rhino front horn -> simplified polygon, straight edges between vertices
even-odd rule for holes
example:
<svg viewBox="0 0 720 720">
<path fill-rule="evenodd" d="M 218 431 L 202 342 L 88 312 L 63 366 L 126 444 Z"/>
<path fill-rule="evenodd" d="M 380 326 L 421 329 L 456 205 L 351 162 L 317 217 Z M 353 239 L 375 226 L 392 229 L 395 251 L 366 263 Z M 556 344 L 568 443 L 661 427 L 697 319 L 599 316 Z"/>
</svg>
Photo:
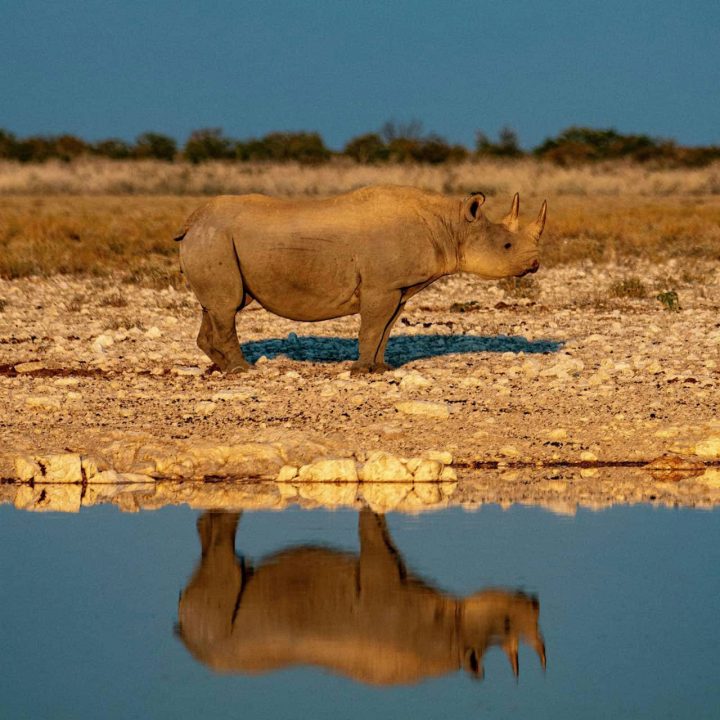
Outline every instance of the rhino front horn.
<svg viewBox="0 0 720 720">
<path fill-rule="evenodd" d="M 547 202 L 546 199 L 543 203 L 538 216 L 536 220 L 528 226 L 528 233 L 537 240 L 539 240 L 544 228 L 546 219 L 547 209 Z"/>
<path fill-rule="evenodd" d="M 519 225 L 519 204 L 520 202 L 519 193 L 515 193 L 512 202 L 510 212 L 503 218 L 502 223 L 510 232 L 517 232 Z"/>
</svg>

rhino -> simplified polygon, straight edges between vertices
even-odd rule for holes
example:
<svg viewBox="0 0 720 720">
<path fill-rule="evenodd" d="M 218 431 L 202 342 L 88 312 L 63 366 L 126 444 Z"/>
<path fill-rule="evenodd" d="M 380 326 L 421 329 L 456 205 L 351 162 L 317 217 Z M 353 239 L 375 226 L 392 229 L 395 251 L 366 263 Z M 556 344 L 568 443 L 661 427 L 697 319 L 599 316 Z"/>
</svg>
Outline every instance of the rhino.
<svg viewBox="0 0 720 720">
<path fill-rule="evenodd" d="M 519 640 L 531 644 L 546 667 L 545 644 L 538 626 L 539 600 L 516 590 L 488 589 L 463 598 L 448 595 L 409 573 L 392 541 L 384 517 L 365 509 L 359 513 L 360 555 L 322 547 L 294 547 L 267 559 L 256 570 L 235 555 L 235 536 L 240 514 L 207 512 L 197 521 L 202 551 L 201 562 L 179 600 L 177 634 L 194 657 L 217 672 L 260 673 L 307 664 L 372 685 L 408 684 L 464 669 L 475 679 L 483 678 L 483 656 L 490 646 L 502 647 L 517 678 Z"/>
<path fill-rule="evenodd" d="M 225 373 L 242 372 L 250 367 L 240 348 L 235 327 L 236 312 L 254 301 L 273 314 L 293 320 L 314 322 L 360 313 L 359 358 L 352 368 L 353 374 L 388 370 L 383 358 L 390 332 L 408 299 L 440 278 L 457 272 L 468 272 L 487 279 L 522 276 L 538 270 L 538 245 L 546 220 L 547 202 L 543 203 L 537 219 L 521 230 L 519 226 L 519 195 L 515 193 L 510 211 L 499 224 L 490 221 L 482 212 L 485 195 L 475 191 L 460 199 L 411 187 L 387 186 L 367 187 L 325 199 L 283 199 L 257 194 L 215 197 L 192 213 L 174 239 L 180 243 L 180 266 L 203 310 L 197 345 Z"/>
</svg>

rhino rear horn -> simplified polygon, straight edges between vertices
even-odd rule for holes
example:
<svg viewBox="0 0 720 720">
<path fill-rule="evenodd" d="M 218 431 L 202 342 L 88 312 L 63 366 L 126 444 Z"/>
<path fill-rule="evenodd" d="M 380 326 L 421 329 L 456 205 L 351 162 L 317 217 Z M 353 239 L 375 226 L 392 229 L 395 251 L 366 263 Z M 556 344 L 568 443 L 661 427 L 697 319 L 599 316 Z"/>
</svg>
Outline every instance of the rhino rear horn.
<svg viewBox="0 0 720 720">
<path fill-rule="evenodd" d="M 519 225 L 519 206 L 520 202 L 519 193 L 515 193 L 512 202 L 510 212 L 503 218 L 502 223 L 510 232 L 517 232 Z"/>
<path fill-rule="evenodd" d="M 541 209 L 536 220 L 528 226 L 528 233 L 537 240 L 539 240 L 545 226 L 547 211 L 547 201 L 545 200 L 542 205 Z"/>
</svg>

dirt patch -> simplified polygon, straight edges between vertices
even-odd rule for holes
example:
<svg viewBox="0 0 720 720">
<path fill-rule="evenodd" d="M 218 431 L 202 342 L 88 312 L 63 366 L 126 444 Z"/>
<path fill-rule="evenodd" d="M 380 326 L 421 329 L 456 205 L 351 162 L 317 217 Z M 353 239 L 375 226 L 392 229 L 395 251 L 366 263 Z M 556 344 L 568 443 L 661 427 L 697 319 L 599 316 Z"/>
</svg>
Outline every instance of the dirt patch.
<svg viewBox="0 0 720 720">
<path fill-rule="evenodd" d="M 677 260 L 658 266 L 639 261 L 625 265 L 555 267 L 537 274 L 532 300 L 513 289 L 463 276 L 442 280 L 412 301 L 393 334 L 387 356 L 399 368 L 383 375 L 351 377 L 348 370 L 357 352 L 357 317 L 306 325 L 277 318 L 252 305 L 238 316 L 238 329 L 247 357 L 256 364 L 250 373 L 227 377 L 214 372 L 195 344 L 200 311 L 187 289 L 128 286 L 108 279 L 83 280 L 60 276 L 45 280 L 29 278 L 0 282 L 0 294 L 6 301 L 0 320 L 0 476 L 12 477 L 15 455 L 64 452 L 91 453 L 115 438 L 138 432 L 159 442 L 214 443 L 281 442 L 289 436 L 327 448 L 321 454 L 362 459 L 377 449 L 408 459 L 431 449 L 451 452 L 455 465 L 480 470 L 489 464 L 511 471 L 516 464 L 553 466 L 599 462 L 645 464 L 667 454 L 711 463 L 720 457 L 720 424 L 716 409 L 720 391 L 720 275 L 715 265 L 696 265 L 702 281 L 678 287 L 682 310 L 671 311 L 650 292 L 644 297 L 617 297 L 607 290 L 621 278 L 636 277 L 653 290 L 683 273 Z M 123 294 L 123 302 L 103 302 L 109 291 Z M 85 297 L 81 309 L 70 309 L 79 294 Z"/>
</svg>

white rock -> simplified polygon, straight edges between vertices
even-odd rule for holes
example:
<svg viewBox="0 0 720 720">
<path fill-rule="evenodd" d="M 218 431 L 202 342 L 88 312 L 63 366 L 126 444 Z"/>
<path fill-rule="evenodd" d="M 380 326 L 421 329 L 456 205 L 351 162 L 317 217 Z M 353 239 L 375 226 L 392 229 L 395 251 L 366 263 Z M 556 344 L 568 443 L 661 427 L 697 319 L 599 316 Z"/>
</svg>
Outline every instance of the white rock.
<svg viewBox="0 0 720 720">
<path fill-rule="evenodd" d="M 277 482 L 284 483 L 288 482 L 293 479 L 298 475 L 298 468 L 289 465 L 285 465 L 281 467 L 276 479 Z"/>
<path fill-rule="evenodd" d="M 156 326 L 152 326 L 145 332 L 145 336 L 150 339 L 156 339 L 162 337 L 162 331 Z"/>
<path fill-rule="evenodd" d="M 413 476 L 416 482 L 433 482 L 439 480 L 442 471 L 444 467 L 442 463 L 436 460 L 431 460 L 422 460 L 413 472 Z"/>
<path fill-rule="evenodd" d="M 365 482 L 404 482 L 411 481 L 413 477 L 406 467 L 398 457 L 389 453 L 382 451 L 375 451 L 369 454 L 368 459 L 359 471 L 359 477 Z"/>
<path fill-rule="evenodd" d="M 45 368 L 46 366 L 43 362 L 37 361 L 30 361 L 28 362 L 20 363 L 14 366 L 15 371 L 21 374 L 33 372 Z"/>
<path fill-rule="evenodd" d="M 586 462 L 593 462 L 598 460 L 596 454 L 590 451 L 582 451 L 580 456 L 581 461 Z"/>
<path fill-rule="evenodd" d="M 353 506 L 357 498 L 358 490 L 358 484 L 350 482 L 335 483 L 324 481 L 325 482 L 304 482 L 298 483 L 297 488 L 300 497 L 313 501 L 327 507 L 349 506 Z"/>
<path fill-rule="evenodd" d="M 716 458 L 720 457 L 720 435 L 711 436 L 695 444 L 694 453 L 700 457 L 709 458 Z"/>
<path fill-rule="evenodd" d="M 400 388 L 407 390 L 416 390 L 430 387 L 434 384 L 433 381 L 425 377 L 416 371 L 412 371 L 403 377 L 400 382 Z"/>
<path fill-rule="evenodd" d="M 204 371 L 203 369 L 197 366 L 174 366 L 171 370 L 172 373 L 179 376 L 199 376 L 203 375 Z"/>
<path fill-rule="evenodd" d="M 423 453 L 423 457 L 429 460 L 435 460 L 445 465 L 450 465 L 453 461 L 453 457 L 452 453 L 446 450 L 428 450 Z"/>
<path fill-rule="evenodd" d="M 48 396 L 30 396 L 25 399 L 25 403 L 28 407 L 41 410 L 56 411 L 61 410 L 61 403 L 60 398 Z"/>
<path fill-rule="evenodd" d="M 215 402 L 209 401 L 199 401 L 194 407 L 194 412 L 198 415 L 204 416 L 204 417 L 208 416 L 214 412 L 217 406 Z"/>
<path fill-rule="evenodd" d="M 449 410 L 446 404 L 437 402 L 421 401 L 413 400 L 415 401 L 403 401 L 395 404 L 395 408 L 400 412 L 404 414 L 428 417 L 445 420 L 449 418 Z"/>
<path fill-rule="evenodd" d="M 114 344 L 114 340 L 112 336 L 105 334 L 101 334 L 95 338 L 92 344 L 92 348 L 95 353 L 100 354 L 104 354 L 106 348 L 110 347 Z"/>
<path fill-rule="evenodd" d="M 242 402 L 252 398 L 252 394 L 249 390 L 229 389 L 223 389 L 213 394 L 212 399 L 214 401 Z"/>
<path fill-rule="evenodd" d="M 350 458 L 324 458 L 307 465 L 302 466 L 299 470 L 298 474 L 300 481 L 317 482 L 330 482 L 334 481 L 343 482 L 357 482 L 358 476 L 356 465 L 354 460 Z"/>
</svg>

